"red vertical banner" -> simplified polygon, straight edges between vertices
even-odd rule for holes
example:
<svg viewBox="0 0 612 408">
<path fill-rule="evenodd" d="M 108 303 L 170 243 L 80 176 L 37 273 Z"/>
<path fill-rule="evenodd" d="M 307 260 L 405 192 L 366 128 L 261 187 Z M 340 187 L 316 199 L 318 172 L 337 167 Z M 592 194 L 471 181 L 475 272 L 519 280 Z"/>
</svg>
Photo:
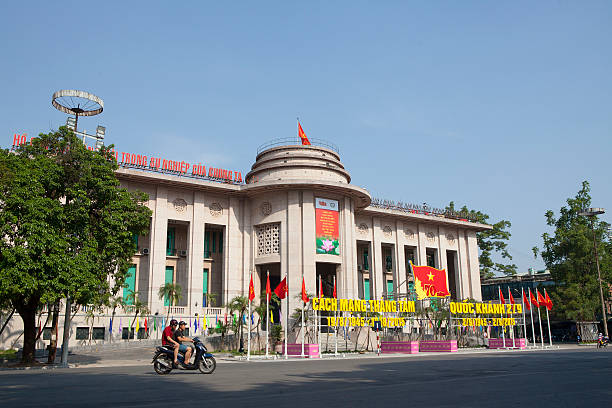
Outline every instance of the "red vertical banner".
<svg viewBox="0 0 612 408">
<path fill-rule="evenodd" d="M 340 255 L 339 242 L 339 214 L 338 201 L 320 198 L 315 199 L 316 250 L 316 254 L 325 254 Z"/>
</svg>

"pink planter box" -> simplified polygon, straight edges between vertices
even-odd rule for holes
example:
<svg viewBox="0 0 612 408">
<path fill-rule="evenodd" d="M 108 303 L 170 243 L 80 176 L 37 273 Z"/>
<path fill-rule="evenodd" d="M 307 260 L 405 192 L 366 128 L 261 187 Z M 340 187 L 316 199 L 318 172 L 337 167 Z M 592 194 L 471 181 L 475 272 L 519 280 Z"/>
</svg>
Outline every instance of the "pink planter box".
<svg viewBox="0 0 612 408">
<path fill-rule="evenodd" d="M 503 338 L 490 338 L 489 341 L 489 348 L 492 349 L 507 348 L 526 349 L 526 342 L 525 338 L 514 338 L 514 344 L 512 338 L 505 338 L 505 348 L 504 346 L 504 342 Z"/>
<path fill-rule="evenodd" d="M 320 358 L 319 348 L 319 344 L 308 344 L 304 343 L 304 354 L 305 358 Z M 287 352 L 289 356 L 301 356 L 302 352 L 302 343 L 288 343 L 287 346 Z"/>
<path fill-rule="evenodd" d="M 400 353 L 405 354 L 414 354 L 419 352 L 419 341 L 383 341 L 381 344 L 381 352 L 384 354 Z"/>
<path fill-rule="evenodd" d="M 457 352 L 458 350 L 457 344 L 457 340 L 443 340 L 439 341 L 420 341 L 419 348 L 419 352 Z"/>
</svg>

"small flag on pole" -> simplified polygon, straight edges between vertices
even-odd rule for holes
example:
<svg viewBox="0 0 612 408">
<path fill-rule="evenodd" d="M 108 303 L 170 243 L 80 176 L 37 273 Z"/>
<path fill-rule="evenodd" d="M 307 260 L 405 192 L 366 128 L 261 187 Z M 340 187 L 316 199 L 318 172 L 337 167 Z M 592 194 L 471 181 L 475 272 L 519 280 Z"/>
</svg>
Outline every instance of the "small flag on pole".
<svg viewBox="0 0 612 408">
<path fill-rule="evenodd" d="M 539 307 L 539 306 L 538 302 L 536 298 L 532 292 L 530 292 L 530 298 L 531 302 L 535 307 Z"/>
<path fill-rule="evenodd" d="M 523 303 L 525 306 L 527 310 L 531 310 L 531 306 L 528 297 L 527 299 L 527 295 L 524 291 L 524 288 L 522 291 Z"/>
<path fill-rule="evenodd" d="M 270 321 L 273 325 L 274 324 L 273 313 L 274 312 L 270 311 Z"/>
<path fill-rule="evenodd" d="M 501 304 L 505 304 L 505 300 L 503 294 L 501 290 L 501 287 L 497 288 L 499 289 L 499 299 Z"/>
<path fill-rule="evenodd" d="M 113 320 L 114 319 L 110 318 L 109 327 L 109 333 L 112 333 Z"/>
<path fill-rule="evenodd" d="M 286 276 L 275 289 L 274 292 L 280 299 L 284 299 L 286 297 L 288 290 L 286 280 Z"/>
<path fill-rule="evenodd" d="M 298 119 L 298 135 L 301 140 L 303 146 L 304 145 L 311 145 L 305 133 L 302 128 L 300 123 Z"/>
<path fill-rule="evenodd" d="M 548 294 L 546 290 L 547 289 L 544 289 L 545 297 L 545 304 L 546 308 L 550 311 L 552 310 L 553 303 Z"/>
<path fill-rule="evenodd" d="M 307 295 L 305 287 L 305 281 L 303 276 L 302 288 L 302 292 L 301 297 L 304 303 L 308 303 L 309 301 L 308 295 Z"/>
<path fill-rule="evenodd" d="M 540 306 L 544 305 L 545 306 L 547 302 L 546 301 L 544 297 L 539 293 L 538 289 L 536 289 L 537 299 L 538 305 Z"/>
<path fill-rule="evenodd" d="M 253 277 L 251 272 L 251 274 L 249 288 L 249 302 L 251 302 L 255 299 L 255 295 L 253 281 Z"/>
</svg>

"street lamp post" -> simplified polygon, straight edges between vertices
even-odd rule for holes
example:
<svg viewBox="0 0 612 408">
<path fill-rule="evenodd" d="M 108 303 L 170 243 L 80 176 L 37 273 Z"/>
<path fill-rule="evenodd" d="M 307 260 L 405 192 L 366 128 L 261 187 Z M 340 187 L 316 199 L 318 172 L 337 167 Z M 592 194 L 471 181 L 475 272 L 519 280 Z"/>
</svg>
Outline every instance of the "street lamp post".
<svg viewBox="0 0 612 408">
<path fill-rule="evenodd" d="M 589 217 L 591 221 L 591 225 L 593 233 L 594 252 L 595 256 L 597 270 L 599 283 L 602 311 L 604 331 L 606 337 L 609 337 L 607 323 L 607 318 L 603 293 L 602 283 L 597 249 L 596 236 L 594 226 L 595 217 L 606 212 L 603 208 L 589 208 L 585 210 L 578 213 L 578 215 Z"/>
</svg>

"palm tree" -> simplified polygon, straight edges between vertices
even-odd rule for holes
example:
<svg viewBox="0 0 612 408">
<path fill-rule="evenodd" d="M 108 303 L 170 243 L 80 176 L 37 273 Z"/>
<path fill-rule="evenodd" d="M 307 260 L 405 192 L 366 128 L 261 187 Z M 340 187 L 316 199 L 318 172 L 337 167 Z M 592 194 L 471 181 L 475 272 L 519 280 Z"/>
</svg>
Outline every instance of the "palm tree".
<svg viewBox="0 0 612 408">
<path fill-rule="evenodd" d="M 168 282 L 161 286 L 159 290 L 158 295 L 160 300 L 168 299 L 170 306 L 175 306 L 182 298 L 182 289 L 180 285 Z M 166 321 L 169 317 L 170 311 L 170 307 L 168 307 Z"/>
<path fill-rule="evenodd" d="M 243 341 L 243 317 L 245 312 L 248 307 L 249 302 L 247 296 L 235 296 L 230 302 L 227 306 L 231 312 L 237 312 L 238 316 L 238 323 L 240 334 L 240 350 L 244 350 Z"/>
</svg>

